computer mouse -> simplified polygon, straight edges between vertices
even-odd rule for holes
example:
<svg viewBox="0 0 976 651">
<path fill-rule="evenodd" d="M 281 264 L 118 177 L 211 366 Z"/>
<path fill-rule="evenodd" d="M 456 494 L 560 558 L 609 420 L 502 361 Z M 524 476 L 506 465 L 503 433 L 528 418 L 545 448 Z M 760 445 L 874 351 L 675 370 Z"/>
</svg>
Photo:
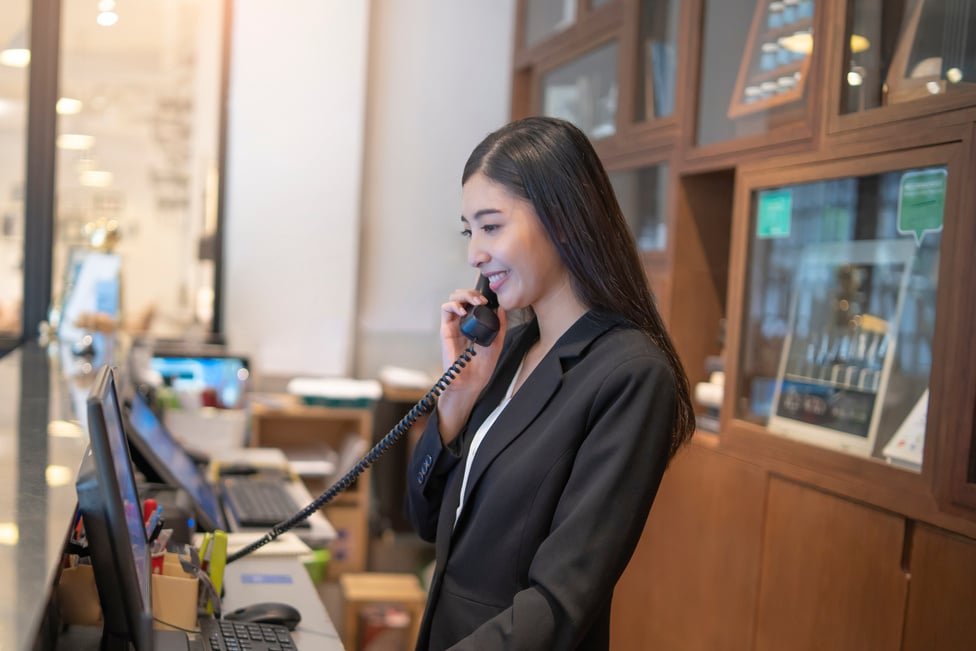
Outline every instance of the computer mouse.
<svg viewBox="0 0 976 651">
<path fill-rule="evenodd" d="M 290 630 L 294 630 L 302 618 L 297 609 L 287 604 L 276 602 L 262 602 L 243 607 L 223 615 L 224 619 L 232 621 L 274 624 L 284 625 Z"/>
</svg>

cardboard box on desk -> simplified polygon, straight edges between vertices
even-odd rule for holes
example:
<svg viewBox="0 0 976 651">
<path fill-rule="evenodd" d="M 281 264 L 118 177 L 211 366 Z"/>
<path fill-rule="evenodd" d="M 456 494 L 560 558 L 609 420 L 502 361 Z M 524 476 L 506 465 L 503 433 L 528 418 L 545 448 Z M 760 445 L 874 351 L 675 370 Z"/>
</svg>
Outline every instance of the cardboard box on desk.
<svg viewBox="0 0 976 651">
<path fill-rule="evenodd" d="M 337 532 L 337 539 L 329 545 L 330 556 L 327 568 L 327 577 L 333 581 L 346 572 L 362 572 L 366 566 L 367 534 L 367 525 L 363 509 L 339 504 L 324 507 L 324 513 Z"/>
<path fill-rule="evenodd" d="M 162 574 L 152 574 L 152 607 L 154 619 L 154 628 L 164 630 L 189 629 L 196 629 L 198 605 L 199 581 L 196 577 L 184 572 L 176 554 L 166 552 L 164 561 Z"/>
</svg>

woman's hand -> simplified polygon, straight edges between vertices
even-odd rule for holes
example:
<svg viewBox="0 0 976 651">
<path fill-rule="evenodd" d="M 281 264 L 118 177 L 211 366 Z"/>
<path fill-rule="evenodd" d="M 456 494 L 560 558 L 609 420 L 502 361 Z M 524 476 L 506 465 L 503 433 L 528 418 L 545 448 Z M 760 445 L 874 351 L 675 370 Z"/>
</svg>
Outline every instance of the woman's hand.
<svg viewBox="0 0 976 651">
<path fill-rule="evenodd" d="M 498 309 L 500 331 L 489 347 L 476 346 L 477 353 L 439 398 L 437 407 L 442 441 L 446 444 L 451 442 L 463 428 L 478 396 L 489 380 L 499 357 L 507 325 L 507 319 L 503 309 Z M 442 355 L 445 371 L 472 342 L 460 332 L 460 322 L 473 306 L 483 305 L 488 302 L 481 293 L 473 289 L 457 289 L 450 296 L 450 300 L 441 306 L 441 325 Z"/>
</svg>

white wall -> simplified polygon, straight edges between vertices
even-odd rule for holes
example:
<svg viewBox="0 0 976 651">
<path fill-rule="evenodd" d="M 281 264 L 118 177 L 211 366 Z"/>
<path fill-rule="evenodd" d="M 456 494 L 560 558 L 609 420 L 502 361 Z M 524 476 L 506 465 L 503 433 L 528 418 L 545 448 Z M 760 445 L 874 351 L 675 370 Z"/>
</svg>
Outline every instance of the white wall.
<svg viewBox="0 0 976 651">
<path fill-rule="evenodd" d="M 438 342 L 439 306 L 454 288 L 473 285 L 476 274 L 466 262 L 466 243 L 460 235 L 460 179 L 463 165 L 474 146 L 486 135 L 509 120 L 515 0 L 373 0 L 370 36 L 370 57 L 363 188 L 362 239 L 355 374 L 370 377 L 382 364 L 393 364 L 434 372 L 441 368 Z"/>
<path fill-rule="evenodd" d="M 300 374 L 372 376 L 381 364 L 395 364 L 435 372 L 439 366 L 438 307 L 452 289 L 473 284 L 475 273 L 467 266 L 464 240 L 460 237 L 460 173 L 471 148 L 509 118 L 515 0 L 371 0 L 296 0 L 286 6 L 254 0 L 237 0 L 235 7 L 229 115 L 225 238 L 224 327 L 230 347 L 250 355 L 259 374 L 281 376 Z"/>
<path fill-rule="evenodd" d="M 234 4 L 229 104 L 225 207 L 224 328 L 230 347 L 250 355 L 258 373 L 281 375 L 308 374 L 347 374 L 352 353 L 359 247 L 359 228 L 370 1 L 295 0 L 285 3 L 256 0 L 237 0 Z"/>
</svg>

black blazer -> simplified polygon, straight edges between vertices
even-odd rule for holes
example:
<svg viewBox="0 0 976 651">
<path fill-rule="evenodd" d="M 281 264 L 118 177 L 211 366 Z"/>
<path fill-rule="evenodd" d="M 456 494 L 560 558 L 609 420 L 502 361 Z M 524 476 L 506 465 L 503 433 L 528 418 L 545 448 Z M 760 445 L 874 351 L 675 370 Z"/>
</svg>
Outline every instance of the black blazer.
<svg viewBox="0 0 976 651">
<path fill-rule="evenodd" d="M 454 527 L 466 450 L 479 426 L 504 395 L 527 349 L 539 338 L 535 321 L 509 331 L 498 363 L 463 432 L 449 448 L 441 444 L 436 413 L 430 419 L 412 457 L 408 479 L 408 512 L 420 537 L 436 541 L 436 564 L 417 649 L 607 649 L 612 592 L 638 541 L 667 462 L 675 409 L 674 378 L 662 352 L 642 333 L 615 317 L 589 312 L 559 339 L 504 409 L 481 444 L 469 474 L 464 509 Z"/>
</svg>

